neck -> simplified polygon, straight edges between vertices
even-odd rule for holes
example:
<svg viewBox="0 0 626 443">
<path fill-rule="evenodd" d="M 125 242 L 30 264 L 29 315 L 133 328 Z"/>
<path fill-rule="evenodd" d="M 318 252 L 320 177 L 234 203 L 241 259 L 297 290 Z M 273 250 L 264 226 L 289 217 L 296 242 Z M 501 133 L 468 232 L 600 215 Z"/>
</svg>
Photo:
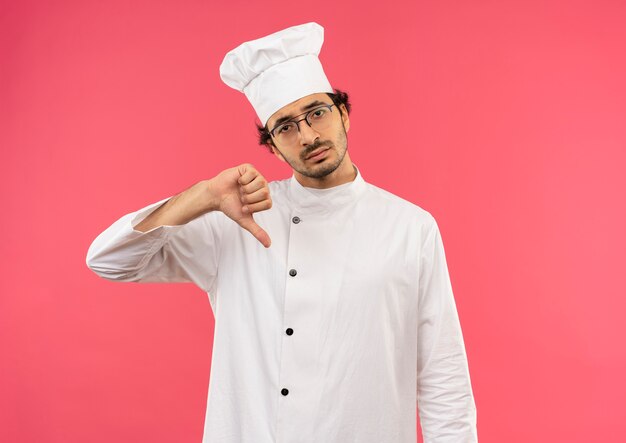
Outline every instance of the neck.
<svg viewBox="0 0 626 443">
<path fill-rule="evenodd" d="M 305 176 L 294 170 L 294 175 L 296 179 L 302 186 L 307 187 L 321 189 L 325 189 L 341 185 L 353 181 L 356 177 L 357 173 L 356 169 L 351 161 L 347 152 L 346 153 L 343 160 L 337 169 L 336 169 L 331 173 L 326 176 L 319 178 L 314 178 Z"/>
</svg>

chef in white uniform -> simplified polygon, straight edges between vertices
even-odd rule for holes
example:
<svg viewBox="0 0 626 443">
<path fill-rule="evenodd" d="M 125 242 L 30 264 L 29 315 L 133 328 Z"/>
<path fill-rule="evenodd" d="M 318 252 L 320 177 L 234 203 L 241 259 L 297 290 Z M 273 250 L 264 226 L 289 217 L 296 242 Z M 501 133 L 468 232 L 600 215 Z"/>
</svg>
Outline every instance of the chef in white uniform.
<svg viewBox="0 0 626 443">
<path fill-rule="evenodd" d="M 269 136 L 267 146 L 293 169 L 292 178 L 268 183 L 251 164 L 237 165 L 180 193 L 123 216 L 95 239 L 87 253 L 87 266 L 108 280 L 135 282 L 192 282 L 207 292 L 215 318 L 213 353 L 203 443 L 415 443 L 418 411 L 425 442 L 476 443 L 476 411 L 462 333 L 450 282 L 441 236 L 435 219 L 425 210 L 367 182 L 350 159 L 347 143 L 349 105 L 335 94 L 318 59 L 323 40 L 323 27 L 309 22 L 243 44 L 227 54 L 219 71 L 224 82 L 246 94 Z"/>
</svg>

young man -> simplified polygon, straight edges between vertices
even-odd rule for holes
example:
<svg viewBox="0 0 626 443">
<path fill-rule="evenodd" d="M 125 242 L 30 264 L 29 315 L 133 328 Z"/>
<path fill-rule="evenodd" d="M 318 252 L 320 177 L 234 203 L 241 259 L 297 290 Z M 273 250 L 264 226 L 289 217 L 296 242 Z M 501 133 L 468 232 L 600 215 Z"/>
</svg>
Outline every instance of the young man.
<svg viewBox="0 0 626 443">
<path fill-rule="evenodd" d="M 246 94 L 262 122 L 261 140 L 294 170 L 290 179 L 268 183 L 252 165 L 242 164 L 194 185 L 182 193 L 122 217 L 96 239 L 88 251 L 87 265 L 99 275 L 110 280 L 148 282 L 193 282 L 207 292 L 215 317 L 214 347 L 203 442 L 415 443 L 417 405 L 426 442 L 476 442 L 476 412 L 461 329 L 450 283 L 441 237 L 435 219 L 425 210 L 364 181 L 347 152 L 347 133 L 350 127 L 348 95 L 332 89 L 317 58 L 323 41 L 323 28 L 310 22 L 243 44 L 227 55 L 220 69 L 223 81 Z"/>
</svg>

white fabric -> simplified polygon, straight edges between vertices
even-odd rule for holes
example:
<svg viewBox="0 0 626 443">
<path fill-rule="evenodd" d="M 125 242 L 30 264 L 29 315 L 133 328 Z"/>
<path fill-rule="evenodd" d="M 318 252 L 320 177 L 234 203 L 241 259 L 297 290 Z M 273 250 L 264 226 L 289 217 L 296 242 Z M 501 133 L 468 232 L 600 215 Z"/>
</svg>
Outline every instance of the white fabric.
<svg viewBox="0 0 626 443">
<path fill-rule="evenodd" d="M 324 31 L 322 26 L 312 22 L 301 25 L 294 26 L 255 40 L 246 42 L 227 53 L 220 67 L 220 76 L 227 85 L 244 93 L 252 105 L 263 125 L 279 109 L 290 103 L 313 93 L 333 92 L 318 57 L 324 38 Z"/>
<path fill-rule="evenodd" d="M 359 171 L 354 182 L 329 192 L 315 193 L 301 186 L 295 178 L 269 183 L 274 207 L 254 215 L 273 241 L 267 250 L 254 237 L 220 212 L 210 212 L 182 226 L 161 226 L 144 234 L 132 228 L 167 199 L 122 217 L 93 241 L 87 256 L 87 265 L 102 277 L 119 281 L 160 282 L 193 282 L 207 292 L 215 317 L 213 353 L 203 443 L 254 443 L 415 443 L 417 403 L 425 442 L 469 443 L 477 441 L 475 407 L 463 338 L 448 273 L 441 236 L 435 219 L 425 210 L 364 181 Z M 292 336 L 285 333 L 287 328 L 293 328 Z"/>
</svg>

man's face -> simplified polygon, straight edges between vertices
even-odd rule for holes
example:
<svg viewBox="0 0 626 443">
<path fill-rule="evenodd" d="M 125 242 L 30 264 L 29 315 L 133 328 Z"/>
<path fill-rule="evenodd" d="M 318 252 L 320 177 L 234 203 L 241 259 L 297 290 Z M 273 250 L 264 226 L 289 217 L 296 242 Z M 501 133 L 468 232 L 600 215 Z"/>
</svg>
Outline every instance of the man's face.
<svg viewBox="0 0 626 443">
<path fill-rule="evenodd" d="M 333 106 L 328 117 L 331 119 L 328 126 L 322 131 L 314 129 L 303 120 L 299 122 L 299 132 L 292 143 L 285 145 L 280 144 L 280 138 L 274 137 L 273 141 L 275 146 L 271 146 L 273 153 L 289 164 L 294 171 L 311 179 L 322 179 L 338 169 L 344 160 L 347 149 L 347 132 L 349 128 L 349 119 L 345 108 L 340 112 L 337 106 Z M 307 112 L 320 106 L 334 104 L 325 92 L 304 97 L 282 108 L 272 115 L 267 123 L 267 127 L 270 131 L 278 125 L 293 118 L 297 120 L 303 119 Z"/>
</svg>

